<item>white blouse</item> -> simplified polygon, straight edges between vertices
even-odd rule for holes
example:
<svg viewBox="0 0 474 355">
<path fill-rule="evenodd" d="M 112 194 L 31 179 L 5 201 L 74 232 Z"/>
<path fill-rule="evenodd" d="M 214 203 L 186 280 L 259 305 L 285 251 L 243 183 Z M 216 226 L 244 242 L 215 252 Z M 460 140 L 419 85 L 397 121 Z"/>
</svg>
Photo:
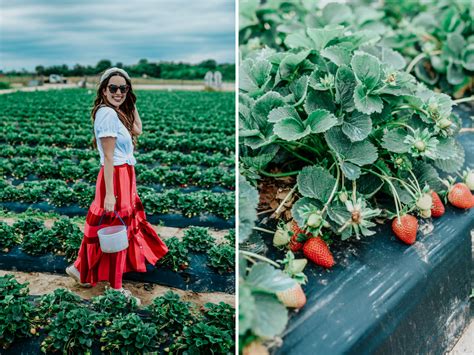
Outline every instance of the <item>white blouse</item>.
<svg viewBox="0 0 474 355">
<path fill-rule="evenodd" d="M 133 149 L 134 149 L 131 136 L 127 129 L 120 120 L 115 110 L 105 106 L 98 109 L 95 115 L 94 128 L 97 146 L 99 151 L 101 165 L 104 165 L 104 154 L 100 138 L 105 137 L 115 137 L 116 139 L 113 160 L 113 166 L 125 164 L 134 165 L 136 164 L 136 160 L 133 154 Z"/>
</svg>

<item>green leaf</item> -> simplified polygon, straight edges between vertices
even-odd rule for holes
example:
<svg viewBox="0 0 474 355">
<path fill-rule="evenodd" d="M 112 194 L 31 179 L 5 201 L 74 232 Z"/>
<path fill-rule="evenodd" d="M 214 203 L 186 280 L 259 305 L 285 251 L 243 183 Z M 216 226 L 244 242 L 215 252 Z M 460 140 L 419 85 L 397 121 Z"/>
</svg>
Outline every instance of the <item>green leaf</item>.
<svg viewBox="0 0 474 355">
<path fill-rule="evenodd" d="M 269 115 L 268 116 L 268 121 L 271 122 L 277 122 L 285 118 L 291 117 L 298 118 L 299 116 L 296 110 L 293 106 L 287 106 L 289 105 L 286 106 L 278 107 L 270 111 Z"/>
<path fill-rule="evenodd" d="M 302 138 L 306 136 L 311 133 L 311 128 L 304 125 L 299 118 L 289 117 L 276 122 L 273 128 L 274 133 L 279 137 L 285 140 L 290 141 L 294 141 Z"/>
<path fill-rule="evenodd" d="M 257 218 L 257 214 L 256 210 L 259 202 L 259 198 L 258 191 L 254 187 L 249 184 L 243 176 L 239 175 L 239 241 L 242 242 L 246 240 L 250 235 L 254 226 L 255 222 Z"/>
<path fill-rule="evenodd" d="M 314 210 L 323 208 L 321 202 L 318 201 L 318 200 L 306 197 L 301 197 L 303 198 L 298 199 L 296 203 L 294 203 L 291 210 L 293 219 L 297 222 L 298 225 L 302 226 L 305 224 L 306 220 L 307 217 L 303 215 L 302 210 L 303 209 L 307 209 Z"/>
<path fill-rule="evenodd" d="M 360 50 L 373 56 L 379 59 L 381 63 L 385 64 L 392 68 L 396 70 L 402 70 L 406 66 L 406 62 L 402 55 L 398 52 L 397 52 L 390 48 L 382 46 L 376 45 L 365 45 L 360 47 Z"/>
<path fill-rule="evenodd" d="M 463 71 L 463 67 L 462 66 L 451 61 L 450 61 L 448 65 L 447 72 L 447 78 L 448 82 L 452 85 L 457 85 L 462 84 L 465 78 L 465 75 Z"/>
<path fill-rule="evenodd" d="M 307 33 L 309 37 L 313 42 L 314 44 L 312 48 L 316 49 L 317 51 L 321 51 L 330 41 L 340 36 L 344 31 L 344 26 L 334 26 L 326 26 L 323 28 L 308 28 Z"/>
<path fill-rule="evenodd" d="M 359 178 L 361 174 L 361 170 L 358 166 L 348 162 L 342 162 L 341 167 L 341 169 L 345 176 L 350 180 L 355 180 Z"/>
<path fill-rule="evenodd" d="M 370 133 L 372 129 L 372 122 L 370 116 L 357 112 L 353 112 L 352 115 L 345 119 L 341 129 L 352 142 L 364 140 Z"/>
<path fill-rule="evenodd" d="M 356 82 L 355 77 L 353 73 L 349 67 L 345 66 L 340 66 L 337 71 L 335 79 L 336 93 L 336 102 L 341 104 L 343 110 L 350 111 L 354 110 L 354 91 L 356 86 Z"/>
<path fill-rule="evenodd" d="M 381 69 L 379 60 L 375 57 L 366 53 L 358 53 L 353 56 L 351 62 L 351 66 L 357 79 L 370 91 L 376 87 L 380 80 L 381 73 Z"/>
<path fill-rule="evenodd" d="M 298 67 L 306 58 L 309 55 L 310 51 L 302 51 L 296 54 L 291 53 L 287 54 L 281 62 L 279 68 L 279 72 L 282 79 L 286 79 L 290 78 L 290 76 L 294 74 Z"/>
<path fill-rule="evenodd" d="M 361 112 L 369 115 L 375 112 L 379 113 L 382 112 L 383 106 L 383 102 L 381 98 L 377 95 L 371 95 L 365 92 L 365 88 L 361 85 L 357 85 L 355 89 L 354 96 L 354 101 L 356 109 Z"/>
<path fill-rule="evenodd" d="M 361 175 L 358 180 L 358 184 L 357 186 L 359 193 L 366 195 L 369 198 L 376 194 L 381 188 L 383 186 L 384 182 L 379 178 L 373 174 L 369 173 L 368 173 Z"/>
<path fill-rule="evenodd" d="M 254 291 L 270 293 L 274 293 L 287 290 L 295 285 L 296 281 L 292 279 L 289 275 L 267 263 L 260 262 L 253 265 L 246 278 L 246 284 Z"/>
<path fill-rule="evenodd" d="M 445 186 L 440 182 L 439 178 L 440 178 L 438 173 L 434 167 L 426 162 L 422 161 L 415 161 L 413 164 L 413 172 L 417 179 L 422 189 L 426 183 L 429 185 L 432 190 L 439 191 L 445 189 Z"/>
<path fill-rule="evenodd" d="M 317 199 L 325 203 L 329 197 L 332 190 L 336 181 L 336 180 L 328 171 L 321 167 L 317 166 L 307 166 L 299 173 L 297 178 L 298 190 L 303 196 L 312 198 Z"/>
<path fill-rule="evenodd" d="M 254 104 L 252 110 L 253 116 L 257 122 L 260 127 L 268 125 L 268 118 L 269 114 L 273 109 L 278 107 L 285 106 L 285 103 L 282 96 L 278 92 L 270 91 L 264 95 L 259 98 Z"/>
<path fill-rule="evenodd" d="M 260 337 L 271 338 L 281 334 L 285 329 L 288 319 L 288 312 L 285 306 L 279 302 L 276 296 L 265 294 L 254 294 L 256 308 L 253 320 L 252 329 L 254 334 Z"/>
<path fill-rule="evenodd" d="M 440 160 L 444 160 L 456 158 L 456 157 L 458 153 L 457 148 L 457 144 L 455 139 L 451 137 L 447 137 L 449 138 L 438 138 L 438 143 L 436 147 L 436 155 Z"/>
<path fill-rule="evenodd" d="M 338 66 L 346 65 L 350 65 L 351 57 L 351 52 L 347 49 L 341 46 L 331 46 L 326 48 L 321 51 L 321 56 L 330 60 Z"/>
<path fill-rule="evenodd" d="M 461 169 L 464 164 L 465 156 L 464 148 L 457 142 L 455 142 L 455 148 L 453 158 L 449 159 L 438 159 L 434 161 L 435 166 L 441 170 L 447 173 L 453 173 L 457 172 Z"/>
<path fill-rule="evenodd" d="M 307 127 L 310 127 L 312 133 L 322 133 L 326 131 L 332 127 L 337 124 L 338 120 L 333 114 L 326 110 L 322 109 L 319 109 L 312 112 L 311 113 L 305 123 Z"/>
<path fill-rule="evenodd" d="M 258 90 L 264 86 L 271 79 L 270 74 L 272 66 L 270 62 L 264 59 L 256 61 L 255 62 L 251 59 L 244 60 L 239 69 L 239 84 L 240 90 L 247 92 L 252 93 Z"/>
<path fill-rule="evenodd" d="M 255 299 L 252 294 L 250 288 L 245 285 L 241 284 L 239 287 L 239 334 L 241 335 L 245 334 L 249 330 L 251 330 L 255 315 L 256 309 Z"/>
<path fill-rule="evenodd" d="M 296 103 L 296 105 L 300 104 L 306 97 L 308 85 L 308 81 L 309 77 L 306 75 L 304 75 L 295 81 L 294 80 L 290 86 L 290 89 L 294 96 Z"/>
<path fill-rule="evenodd" d="M 445 45 L 446 45 L 445 49 L 452 57 L 456 58 L 460 58 L 461 54 L 464 49 L 466 45 L 466 41 L 461 34 L 457 33 L 450 33 L 447 37 Z"/>
<path fill-rule="evenodd" d="M 351 23 L 353 19 L 353 13 L 351 9 L 347 5 L 339 3 L 329 3 L 323 8 L 322 15 L 323 18 L 327 24 L 334 24 Z"/>
<path fill-rule="evenodd" d="M 291 33 L 286 37 L 285 42 L 284 40 L 285 44 L 288 48 L 311 48 L 313 47 L 313 43 L 309 37 L 302 31 L 303 32 L 299 32 Z"/>
<path fill-rule="evenodd" d="M 403 129 L 392 129 L 394 130 L 387 131 L 384 136 L 381 144 L 383 148 L 387 149 L 389 151 L 396 153 L 407 153 L 410 149 L 410 145 L 404 142 L 407 135 Z"/>
<path fill-rule="evenodd" d="M 474 71 L 474 43 L 472 43 L 467 46 L 463 52 L 462 57 L 462 64 L 465 69 L 470 71 Z"/>
<path fill-rule="evenodd" d="M 333 127 L 332 129 L 325 133 L 325 137 L 328 144 L 343 160 L 351 162 L 357 165 L 361 166 L 375 162 L 378 158 L 377 149 L 373 144 L 366 140 L 358 142 L 351 142 L 345 135 L 340 127 Z"/>
<path fill-rule="evenodd" d="M 304 108 L 308 115 L 314 111 L 318 109 L 324 109 L 334 113 L 335 107 L 334 101 L 331 95 L 328 91 L 317 91 L 312 89 L 308 89 L 308 93 L 305 101 Z"/>
</svg>

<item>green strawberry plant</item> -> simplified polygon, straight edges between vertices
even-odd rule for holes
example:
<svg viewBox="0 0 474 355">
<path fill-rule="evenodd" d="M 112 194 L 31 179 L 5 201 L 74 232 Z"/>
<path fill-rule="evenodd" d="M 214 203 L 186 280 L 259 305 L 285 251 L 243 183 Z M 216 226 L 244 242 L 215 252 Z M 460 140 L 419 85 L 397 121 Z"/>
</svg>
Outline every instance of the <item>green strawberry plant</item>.
<svg viewBox="0 0 474 355">
<path fill-rule="evenodd" d="M 53 319 L 51 323 L 45 328 L 48 333 L 46 337 L 41 344 L 41 352 L 46 353 L 56 352 L 71 353 L 81 353 L 92 354 L 92 343 L 99 337 L 99 331 L 96 326 L 97 318 L 97 314 L 87 308 L 81 308 L 66 310 L 61 310 Z"/>
<path fill-rule="evenodd" d="M 151 320 L 156 326 L 160 334 L 161 333 L 165 333 L 170 335 L 175 334 L 180 334 L 182 331 L 184 326 L 188 324 L 192 324 L 194 317 L 191 311 L 191 304 L 181 300 L 179 295 L 171 291 L 168 291 L 160 297 L 156 297 L 153 301 L 147 308 L 150 313 Z"/>
<path fill-rule="evenodd" d="M 0 345 L 3 349 L 7 349 L 17 338 L 31 337 L 35 331 L 30 319 L 33 308 L 27 298 L 28 294 L 28 283 L 21 284 L 17 282 L 13 275 L 0 276 Z"/>
<path fill-rule="evenodd" d="M 208 251 L 208 264 L 212 267 L 217 270 L 219 274 L 233 272 L 235 269 L 235 246 L 225 243 L 220 244 L 212 246 Z"/>
<path fill-rule="evenodd" d="M 128 314 L 114 319 L 109 327 L 104 328 L 100 337 L 101 347 L 101 351 L 106 352 L 125 354 L 136 353 L 144 353 L 154 351 L 158 340 L 158 331 L 155 324 L 151 323 L 146 323 L 136 314 L 130 313 Z"/>
<path fill-rule="evenodd" d="M 0 251 L 6 253 L 8 253 L 12 248 L 20 243 L 20 239 L 18 235 L 14 233 L 14 228 L 6 223 L 4 222 L 0 222 Z"/>
<path fill-rule="evenodd" d="M 97 312 L 103 315 L 106 319 L 114 317 L 123 316 L 129 313 L 133 313 L 137 310 L 137 306 L 135 298 L 128 298 L 124 295 L 118 291 L 111 288 L 105 290 L 104 295 L 97 296 L 92 299 L 92 308 Z"/>
<path fill-rule="evenodd" d="M 168 248 L 168 253 L 162 258 L 158 261 L 158 265 L 166 266 L 176 272 L 187 268 L 189 264 L 188 250 L 185 244 L 180 240 L 176 237 L 172 237 L 164 240 L 164 241 Z"/>
<path fill-rule="evenodd" d="M 190 249 L 198 252 L 202 252 L 207 250 L 215 243 L 215 239 L 210 234 L 208 228 L 195 226 L 191 226 L 184 231 L 183 242 Z"/>
</svg>

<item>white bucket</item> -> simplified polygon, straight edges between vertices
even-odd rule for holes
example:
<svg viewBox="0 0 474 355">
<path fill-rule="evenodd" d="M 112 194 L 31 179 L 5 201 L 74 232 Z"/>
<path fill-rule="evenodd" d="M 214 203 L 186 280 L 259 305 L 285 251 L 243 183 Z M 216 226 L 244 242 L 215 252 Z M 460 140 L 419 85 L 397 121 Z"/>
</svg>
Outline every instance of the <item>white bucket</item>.
<svg viewBox="0 0 474 355">
<path fill-rule="evenodd" d="M 115 226 L 106 227 L 98 230 L 98 234 L 100 246 L 102 252 L 107 253 L 115 253 L 123 250 L 127 248 L 128 246 L 127 227 L 124 225 L 113 225 Z"/>
</svg>

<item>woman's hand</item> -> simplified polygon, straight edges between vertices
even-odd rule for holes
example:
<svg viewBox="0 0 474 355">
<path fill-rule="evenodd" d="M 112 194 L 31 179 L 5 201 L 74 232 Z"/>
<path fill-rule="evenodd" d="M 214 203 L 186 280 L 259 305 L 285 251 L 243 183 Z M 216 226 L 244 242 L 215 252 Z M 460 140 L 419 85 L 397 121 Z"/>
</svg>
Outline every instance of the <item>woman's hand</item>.
<svg viewBox="0 0 474 355">
<path fill-rule="evenodd" d="M 104 208 L 106 212 L 113 212 L 116 203 L 116 199 L 114 195 L 110 195 L 106 194 L 104 202 Z"/>
</svg>

